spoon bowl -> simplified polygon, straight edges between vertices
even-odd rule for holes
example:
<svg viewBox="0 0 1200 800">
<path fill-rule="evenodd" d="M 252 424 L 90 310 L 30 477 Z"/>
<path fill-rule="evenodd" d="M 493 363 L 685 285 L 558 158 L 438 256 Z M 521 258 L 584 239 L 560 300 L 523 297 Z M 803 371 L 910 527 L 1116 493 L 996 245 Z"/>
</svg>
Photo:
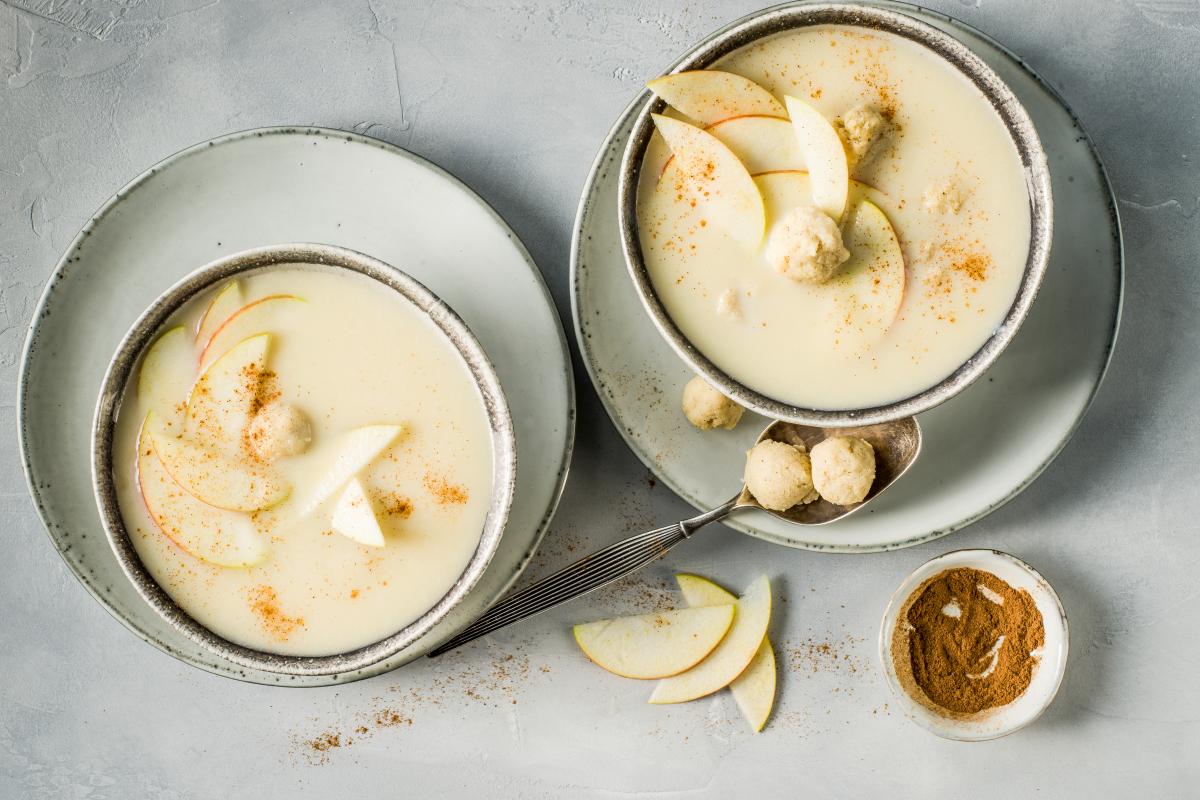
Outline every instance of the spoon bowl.
<svg viewBox="0 0 1200 800">
<path fill-rule="evenodd" d="M 783 421 L 772 422 L 755 441 L 773 440 L 793 445 L 802 445 L 809 451 L 822 440 L 833 437 L 853 437 L 862 439 L 871 445 L 875 454 L 875 479 L 867 495 L 862 502 L 848 506 L 835 505 L 822 497 L 811 503 L 797 505 L 783 512 L 763 508 L 744 486 L 736 501 L 735 508 L 750 507 L 758 508 L 780 519 L 799 525 L 823 525 L 853 514 L 872 501 L 904 474 L 918 458 L 922 443 L 921 428 L 913 416 L 898 420 L 863 426 L 827 429 Z"/>
</svg>

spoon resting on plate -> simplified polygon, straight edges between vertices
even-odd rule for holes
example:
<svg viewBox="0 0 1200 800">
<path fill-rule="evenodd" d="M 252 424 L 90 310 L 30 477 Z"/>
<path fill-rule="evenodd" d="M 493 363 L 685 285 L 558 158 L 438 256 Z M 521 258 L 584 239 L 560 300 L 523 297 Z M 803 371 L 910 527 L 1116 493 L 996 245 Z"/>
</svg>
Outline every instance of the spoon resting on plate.
<svg viewBox="0 0 1200 800">
<path fill-rule="evenodd" d="M 917 458 L 922 444 L 921 430 L 915 418 L 909 417 L 900 420 L 855 428 L 825 429 L 779 421 L 774 422 L 763 431 L 756 441 L 773 440 L 793 445 L 802 444 L 809 450 L 820 441 L 833 436 L 858 437 L 869 443 L 874 450 L 876 471 L 873 484 L 862 502 L 848 506 L 834 505 L 823 498 L 782 511 L 765 509 L 744 486 L 737 495 L 718 507 L 683 521 L 624 539 L 585 557 L 549 576 L 502 599 L 464 630 L 430 652 L 429 657 L 438 656 L 476 639 L 592 591 L 629 574 L 666 554 L 672 547 L 690 537 L 702 527 L 748 509 L 757 509 L 795 525 L 823 525 L 856 513 L 876 498 L 903 475 Z"/>
</svg>

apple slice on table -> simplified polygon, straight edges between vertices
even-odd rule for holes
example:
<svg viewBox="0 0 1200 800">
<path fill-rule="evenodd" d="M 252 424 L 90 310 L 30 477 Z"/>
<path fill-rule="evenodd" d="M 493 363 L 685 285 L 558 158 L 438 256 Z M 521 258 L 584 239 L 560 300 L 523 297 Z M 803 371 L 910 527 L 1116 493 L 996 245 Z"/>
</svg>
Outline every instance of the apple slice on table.
<svg viewBox="0 0 1200 800">
<path fill-rule="evenodd" d="M 335 505 L 331 520 L 331 528 L 336 532 L 360 544 L 373 547 L 383 547 L 386 543 L 372 504 L 359 478 L 352 478 Z"/>
<path fill-rule="evenodd" d="M 685 702 L 709 695 L 729 685 L 745 671 L 757 653 L 766 633 L 771 611 L 771 592 L 768 578 L 764 575 L 752 583 L 738 600 L 735 620 L 728 634 L 707 657 L 689 670 L 660 681 L 649 699 L 650 703 L 661 704 Z"/>
<path fill-rule="evenodd" d="M 150 347 L 143 358 L 138 377 L 137 396 L 142 405 L 160 415 L 164 425 L 177 426 L 180 420 L 187 395 L 195 376 L 195 365 L 191 343 L 183 326 L 176 326 L 164 332 Z"/>
<path fill-rule="evenodd" d="M 845 210 L 849 186 L 849 172 L 844 146 L 834 126 L 816 108 L 792 96 L 785 96 L 788 113 L 812 182 L 813 204 L 839 223 Z"/>
<path fill-rule="evenodd" d="M 219 326 L 244 304 L 240 283 L 235 280 L 227 283 L 213 296 L 205 310 L 198 324 L 195 339 L 196 344 L 202 349 L 209 341 Z"/>
<path fill-rule="evenodd" d="M 743 716 L 755 732 L 761 731 L 770 715 L 776 692 L 776 663 L 774 651 L 768 636 L 764 635 L 758 650 L 743 673 L 728 686 Z M 736 602 L 737 598 L 720 586 L 704 578 L 689 574 L 677 574 L 675 577 L 689 607 L 706 607 Z"/>
<path fill-rule="evenodd" d="M 166 433 L 161 420 L 155 412 L 150 411 L 145 421 L 142 435 L 149 439 L 167 471 L 178 484 L 202 502 L 225 510 L 249 512 L 272 507 L 284 501 L 290 492 L 290 486 L 270 470 L 239 460 L 231 460 L 210 449 Z"/>
<path fill-rule="evenodd" d="M 716 70 L 694 70 L 664 76 L 651 81 L 646 86 L 670 106 L 702 125 L 709 125 L 732 117 L 748 115 L 786 116 L 786 110 L 771 93 L 757 83 L 740 75 Z"/>
<path fill-rule="evenodd" d="M 585 654 L 600 667 L 623 677 L 642 679 L 663 678 L 681 673 L 699 663 L 715 649 L 732 626 L 735 615 L 735 604 L 728 603 L 701 608 L 691 608 L 599 621 L 577 625 L 573 629 L 576 641 Z"/>
<path fill-rule="evenodd" d="M 212 362 L 192 387 L 187 403 L 185 429 L 189 439 L 227 454 L 241 452 L 244 433 L 259 399 L 262 380 L 272 339 L 271 334 L 262 333 L 243 340 Z"/>
<path fill-rule="evenodd" d="M 364 469 L 406 430 L 403 424 L 381 424 L 359 427 L 346 433 L 338 445 L 336 455 L 307 501 L 302 505 L 301 514 L 309 514 L 345 485 L 353 477 Z"/>
<path fill-rule="evenodd" d="M 238 308 L 218 326 L 201 351 L 200 362 L 202 369 L 227 348 L 251 335 L 270 329 L 274 315 L 295 307 L 306 301 L 296 296 L 279 294 L 267 296 L 251 302 Z"/>
<path fill-rule="evenodd" d="M 750 174 L 732 151 L 711 134 L 687 123 L 654 114 L 655 125 L 672 151 L 673 157 L 663 176 L 676 191 L 679 203 L 702 204 L 710 211 L 713 224 L 721 225 L 734 239 L 756 249 L 761 242 L 765 225 L 765 214 L 762 197 Z"/>
<path fill-rule="evenodd" d="M 201 560 L 224 567 L 248 567 L 262 562 L 267 556 L 267 545 L 247 515 L 214 507 L 197 499 L 175 481 L 165 467 L 156 449 L 154 437 L 146 435 L 147 429 L 144 424 L 138 443 L 137 472 L 138 487 L 147 511 L 160 531 L 186 552 Z"/>
<path fill-rule="evenodd" d="M 739 159 L 751 174 L 784 170 L 805 170 L 805 160 L 791 122 L 785 118 L 765 116 L 743 116 L 724 120 L 709 126 L 706 130 L 727 146 Z"/>
</svg>

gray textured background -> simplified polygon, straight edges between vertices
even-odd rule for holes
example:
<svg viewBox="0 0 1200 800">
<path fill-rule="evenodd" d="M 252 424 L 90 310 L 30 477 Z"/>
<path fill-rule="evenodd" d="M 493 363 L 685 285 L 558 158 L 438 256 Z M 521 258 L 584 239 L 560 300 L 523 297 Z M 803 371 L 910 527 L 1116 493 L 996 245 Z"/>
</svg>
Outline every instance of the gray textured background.
<svg viewBox="0 0 1200 800">
<path fill-rule="evenodd" d="M 16 452 L 14 410 L 19 353 L 33 306 L 57 257 L 92 211 L 136 172 L 186 145 L 236 129 L 290 123 L 354 129 L 409 148 L 456 173 L 499 209 L 528 244 L 568 321 L 567 260 L 572 217 L 588 166 L 608 127 L 641 84 L 698 38 L 759 3 L 644 0 L 296 3 L 241 0 L 0 0 L 0 419 L 5 435 L 0 465 L 0 798 L 288 797 L 303 789 L 322 796 L 608 796 L 656 791 L 665 796 L 942 796 L 1194 796 L 1200 772 L 1198 495 L 1193 486 L 1200 374 L 1196 252 L 1200 252 L 1200 182 L 1195 161 L 1200 120 L 1200 4 L 1186 0 L 981 0 L 932 4 L 988 32 L 1022 55 L 1068 99 L 1098 144 L 1119 196 L 1129 255 L 1125 318 L 1110 377 L 1076 439 L 1032 488 L 999 512 L 955 537 L 891 555 L 841 556 L 790 552 L 734 535 L 705 535 L 636 580 L 445 658 L 340 689 L 292 691 L 239 684 L 191 669 L 139 642 L 88 596 L 54 554 L 26 494 Z M 874 636 L 885 597 L 908 570 L 937 553 L 963 546 L 997 546 L 1025 557 L 1055 584 L 1071 616 L 1073 652 L 1057 703 L 1035 727 L 998 742 L 969 746 L 936 740 L 898 715 L 874 666 Z M 567 635 L 568 622 L 655 605 L 673 567 L 703 572 L 739 586 L 769 565 L 789 600 L 775 630 L 784 668 L 779 708 L 767 732 L 751 737 L 726 696 L 671 708 L 645 707 L 646 686 L 611 677 L 583 661 Z M 543 571 L 586 547 L 687 512 L 624 449 L 580 370 L 580 439 L 567 496 L 534 569 Z M 315 751 L 311 740 L 339 735 L 341 747 Z"/>
</svg>

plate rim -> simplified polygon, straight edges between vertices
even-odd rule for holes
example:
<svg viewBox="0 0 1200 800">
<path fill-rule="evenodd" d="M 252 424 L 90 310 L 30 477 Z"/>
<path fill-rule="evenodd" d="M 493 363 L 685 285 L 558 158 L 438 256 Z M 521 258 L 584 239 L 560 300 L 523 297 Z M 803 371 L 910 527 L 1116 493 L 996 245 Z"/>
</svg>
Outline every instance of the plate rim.
<svg viewBox="0 0 1200 800">
<path fill-rule="evenodd" d="M 77 582 L 113 618 L 142 641 L 184 663 L 216 675 L 263 685 L 278 685 L 285 676 L 269 673 L 274 679 L 269 683 L 246 674 L 244 666 L 232 663 L 209 664 L 181 651 L 165 639 L 160 639 L 144 631 L 109 604 L 101 587 L 90 584 L 79 567 L 65 556 L 65 549 L 53 533 L 47 502 L 36 483 L 32 464 L 27 416 L 30 403 L 28 392 L 29 365 L 35 354 L 36 339 L 56 284 L 91 231 L 131 194 L 164 169 L 199 152 L 241 140 L 269 136 L 325 136 L 377 148 L 431 172 L 477 204 L 499 226 L 528 267 L 547 307 L 553 312 L 565 379 L 566 413 L 563 450 L 557 466 L 554 486 L 548 503 L 537 524 L 537 529 L 514 571 L 485 605 L 485 609 L 506 593 L 527 568 L 546 535 L 564 494 L 575 447 L 578 411 L 578 397 L 569 346 L 562 318 L 540 268 L 514 229 L 490 202 L 450 171 L 423 156 L 392 143 L 366 134 L 321 126 L 279 125 L 242 129 L 206 139 L 176 150 L 145 168 L 117 189 L 86 219 L 56 261 L 35 303 L 21 349 L 16 386 L 17 449 L 28 495 L 32 501 L 44 534 Z M 420 653 L 407 657 L 404 650 L 392 657 L 401 661 L 391 665 L 386 661 L 351 672 L 308 677 L 307 687 L 348 683 L 391 671 L 418 657 Z M 434 643 L 455 633 L 434 630 L 410 647 Z M 223 662 L 219 654 L 207 653 Z"/>
<path fill-rule="evenodd" d="M 1104 198 L 1109 211 L 1109 225 L 1115 250 L 1116 301 L 1112 325 L 1099 371 L 1088 396 L 1074 419 L 1047 457 L 1003 497 L 952 523 L 900 541 L 875 545 L 823 544 L 798 541 L 753 528 L 736 520 L 726 520 L 723 524 L 750 536 L 794 549 L 831 553 L 861 554 L 894 551 L 926 543 L 966 528 L 1004 506 L 1027 489 L 1064 450 L 1091 408 L 1108 373 L 1118 338 L 1124 310 L 1126 266 L 1124 239 L 1119 209 L 1108 171 L 1091 137 L 1066 99 L 1023 59 L 988 34 L 957 18 L 908 3 L 890 0 L 866 4 L 895 9 L 918 18 L 929 16 L 952 27 L 960 28 L 995 48 L 1027 74 L 1066 112 L 1085 143 L 1102 181 Z M 640 91 L 623 110 L 602 141 L 588 173 L 573 224 L 569 273 L 572 326 L 585 370 L 608 416 L 624 442 L 640 462 L 679 497 L 698 510 L 707 510 L 707 506 L 660 472 L 627 431 L 602 388 L 602 383 L 595 371 L 586 333 L 582 330 L 580 264 L 583 242 L 583 227 L 604 162 L 619 132 L 639 107 L 642 100 Z M 750 13 L 723 25 L 704 37 L 687 52 L 730 28 L 758 15 L 786 7 L 804 5 L 802 1 L 773 6 Z M 687 55 L 673 61 L 663 72 L 671 72 Z"/>
</svg>

